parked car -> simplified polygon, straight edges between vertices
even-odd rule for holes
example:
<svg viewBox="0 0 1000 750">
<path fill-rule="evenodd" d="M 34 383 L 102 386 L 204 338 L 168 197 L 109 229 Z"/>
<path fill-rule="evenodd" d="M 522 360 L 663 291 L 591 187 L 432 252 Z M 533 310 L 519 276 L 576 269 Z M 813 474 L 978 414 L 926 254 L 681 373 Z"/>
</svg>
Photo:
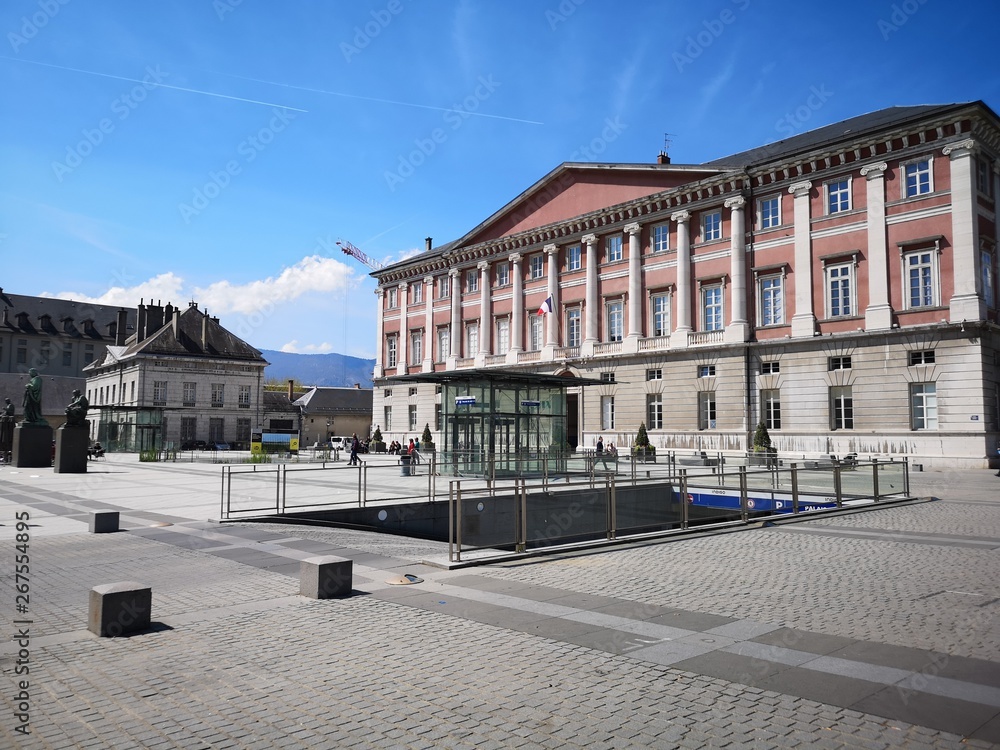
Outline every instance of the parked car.
<svg viewBox="0 0 1000 750">
<path fill-rule="evenodd" d="M 203 440 L 190 440 L 184 442 L 181 446 L 181 450 L 202 450 L 206 449 L 206 442 Z"/>
<path fill-rule="evenodd" d="M 225 442 L 216 442 L 212 444 L 212 450 L 221 451 L 226 451 L 230 450 L 230 445 Z"/>
</svg>

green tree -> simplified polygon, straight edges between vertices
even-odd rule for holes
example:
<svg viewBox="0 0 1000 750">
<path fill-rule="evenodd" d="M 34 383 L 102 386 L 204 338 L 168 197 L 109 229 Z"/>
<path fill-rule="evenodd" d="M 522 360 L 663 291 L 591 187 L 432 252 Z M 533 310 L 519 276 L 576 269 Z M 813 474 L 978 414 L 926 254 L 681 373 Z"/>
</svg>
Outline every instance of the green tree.
<svg viewBox="0 0 1000 750">
<path fill-rule="evenodd" d="M 772 442 L 765 424 L 762 420 L 757 426 L 753 438 L 753 448 L 755 452 L 766 452 L 772 450 Z"/>
<path fill-rule="evenodd" d="M 429 427 L 429 423 L 425 423 L 425 427 L 421 437 L 422 448 L 425 450 L 433 450 L 434 448 L 433 437 Z"/>
<path fill-rule="evenodd" d="M 655 448 L 650 443 L 646 427 L 644 422 L 641 422 L 634 442 L 633 447 L 636 452 L 655 453 Z"/>
</svg>

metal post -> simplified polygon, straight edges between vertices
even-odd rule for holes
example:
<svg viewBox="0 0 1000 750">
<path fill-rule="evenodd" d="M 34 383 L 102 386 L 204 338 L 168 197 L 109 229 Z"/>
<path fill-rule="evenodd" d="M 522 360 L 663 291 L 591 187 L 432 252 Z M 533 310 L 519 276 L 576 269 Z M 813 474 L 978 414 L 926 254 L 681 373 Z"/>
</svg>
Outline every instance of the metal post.
<svg viewBox="0 0 1000 750">
<path fill-rule="evenodd" d="M 449 480 L 448 510 L 448 550 L 449 562 L 454 561 L 454 489 L 455 480 Z"/>
<path fill-rule="evenodd" d="M 284 465 L 279 463 L 277 467 L 276 478 L 276 514 L 280 516 L 281 510 L 282 476 L 282 468 Z"/>
<path fill-rule="evenodd" d="M 461 487 L 459 482 L 456 488 L 456 521 L 455 528 L 456 550 L 456 561 L 461 561 L 461 548 L 462 510 L 462 504 Z"/>
<path fill-rule="evenodd" d="M 222 518 L 229 518 L 229 510 L 231 507 L 231 477 L 228 478 L 228 486 L 227 483 L 227 476 L 231 471 L 231 467 L 224 467 L 223 474 L 222 505 L 220 512 Z M 228 468 L 230 471 L 226 472 Z"/>
<path fill-rule="evenodd" d="M 903 474 L 904 478 L 903 485 L 904 496 L 909 497 L 909 459 L 903 458 Z"/>
<path fill-rule="evenodd" d="M 609 484 L 609 497 L 610 519 L 611 522 L 609 532 L 609 539 L 616 539 L 617 519 L 616 490 L 616 479 L 615 475 L 611 475 L 608 480 Z"/>
<path fill-rule="evenodd" d="M 433 487 L 434 465 L 434 454 L 431 452 L 430 458 L 427 462 L 428 468 L 428 502 L 433 502 Z"/>
<path fill-rule="evenodd" d="M 879 498 L 880 494 L 879 490 L 878 471 L 878 459 L 874 458 L 872 460 L 873 484 L 873 496 L 875 502 L 879 502 Z"/>
<path fill-rule="evenodd" d="M 687 484 L 687 469 L 679 469 L 680 484 L 680 494 L 679 501 L 680 505 L 681 529 L 687 529 L 689 520 L 688 495 Z"/>
<path fill-rule="evenodd" d="M 749 523 L 748 498 L 747 481 L 746 466 L 739 466 L 740 501 L 742 522 Z"/>
<path fill-rule="evenodd" d="M 798 488 L 797 463 L 790 463 L 790 477 L 792 497 L 792 510 L 793 516 L 799 512 L 798 507 Z"/>
<path fill-rule="evenodd" d="M 367 499 L 367 465 L 365 461 L 362 465 L 362 470 L 363 480 L 362 484 L 363 488 L 361 500 L 361 507 L 365 507 Z"/>
<path fill-rule="evenodd" d="M 836 500 L 836 505 L 838 509 L 843 507 L 843 502 L 841 478 L 841 467 L 839 461 L 835 460 L 833 470 L 834 487 Z"/>
</svg>

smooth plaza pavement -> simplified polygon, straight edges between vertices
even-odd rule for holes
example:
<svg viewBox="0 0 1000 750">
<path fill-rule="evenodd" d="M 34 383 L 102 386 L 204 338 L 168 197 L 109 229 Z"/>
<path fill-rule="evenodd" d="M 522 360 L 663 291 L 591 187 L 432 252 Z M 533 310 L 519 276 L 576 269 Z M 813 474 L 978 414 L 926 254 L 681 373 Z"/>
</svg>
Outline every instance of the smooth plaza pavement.
<svg viewBox="0 0 1000 750">
<path fill-rule="evenodd" d="M 110 455 L 84 475 L 0 466 L 0 541 L 3 561 L 0 748 L 411 748 L 998 747 L 1000 741 L 1000 477 L 988 470 L 912 472 L 911 493 L 928 501 L 775 526 L 450 570 L 422 562 L 446 559 L 447 544 L 360 531 L 301 525 L 220 522 L 220 466 L 211 464 L 141 464 L 135 455 Z M 87 629 L 89 591 L 96 586 L 134 580 L 152 588 L 152 626 L 142 633 L 101 639 Z M 353 594 L 347 598 L 313 599 L 299 595 L 300 560 L 323 554 L 353 559 Z M 90 513 L 100 509 L 119 510 L 122 532 L 89 534 Z M 387 583 L 407 574 L 423 580 L 410 586 Z"/>
</svg>

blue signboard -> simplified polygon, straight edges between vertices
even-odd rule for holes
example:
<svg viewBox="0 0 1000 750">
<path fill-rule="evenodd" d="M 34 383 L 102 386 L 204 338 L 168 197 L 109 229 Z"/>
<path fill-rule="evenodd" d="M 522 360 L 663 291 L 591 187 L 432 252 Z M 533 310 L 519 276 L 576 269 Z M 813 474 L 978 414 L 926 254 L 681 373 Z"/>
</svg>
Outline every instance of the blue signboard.
<svg viewBox="0 0 1000 750">
<path fill-rule="evenodd" d="M 521 400 L 521 406 L 529 408 L 534 407 L 540 407 L 540 401 L 536 400 Z"/>
<path fill-rule="evenodd" d="M 476 404 L 476 397 L 472 396 L 460 396 L 455 398 L 455 406 L 470 406 Z"/>
</svg>

